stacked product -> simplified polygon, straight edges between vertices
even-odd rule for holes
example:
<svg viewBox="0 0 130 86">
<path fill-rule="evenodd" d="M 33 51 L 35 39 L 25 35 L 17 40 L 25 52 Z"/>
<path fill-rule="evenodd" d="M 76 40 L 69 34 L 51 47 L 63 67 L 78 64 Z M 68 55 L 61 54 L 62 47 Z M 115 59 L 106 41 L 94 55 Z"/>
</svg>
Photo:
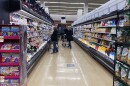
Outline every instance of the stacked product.
<svg viewBox="0 0 130 86">
<path fill-rule="evenodd" d="M 117 30 L 117 54 L 115 68 L 115 76 L 116 74 L 115 82 L 115 86 L 130 86 L 130 29 L 129 31 L 130 23 L 130 18 L 129 11 L 127 14 L 127 12 L 119 15 L 121 15 L 121 16 L 119 20 L 119 26 L 118 24 L 119 28 Z M 119 85 L 116 85 L 117 84 Z"/>
<path fill-rule="evenodd" d="M 10 17 L 11 19 L 11 23 L 13 24 L 17 24 L 26 25 L 27 27 L 27 43 L 28 41 L 27 50 L 28 53 L 27 58 L 27 62 L 31 61 L 34 56 L 35 55 L 36 55 L 39 50 L 46 44 L 50 37 L 50 32 L 52 29 L 51 27 L 53 26 L 46 25 L 40 22 L 32 20 L 33 19 L 26 18 L 26 17 L 16 13 L 12 13 Z"/>
<path fill-rule="evenodd" d="M 41 27 L 38 23 L 31 21 L 33 20 L 28 20 L 28 27 L 27 32 L 28 36 L 27 34 L 28 42 L 28 49 L 27 47 L 28 51 L 27 61 L 30 61 L 34 54 L 36 54 L 36 51 L 37 53 L 39 49 L 42 45 L 43 46 L 42 44 L 46 41 L 43 39 L 44 34 L 43 36 L 43 31 Z"/>
<path fill-rule="evenodd" d="M 113 43 L 115 43 L 116 35 L 116 22 L 115 24 L 116 20 L 115 19 L 111 19 L 111 20 L 95 22 L 94 24 L 90 24 L 83 26 L 77 27 L 77 30 L 75 30 L 75 36 L 76 38 L 80 38 L 81 41 L 95 49 L 100 52 L 104 54 L 113 60 L 114 60 L 115 54 L 115 46 L 113 46 Z"/>
<path fill-rule="evenodd" d="M 0 28 L 0 34 L 1 38 L 0 41 L 1 39 L 0 46 L 0 86 L 20 86 L 20 81 L 21 83 L 20 79 L 23 80 L 20 77 L 24 74 L 20 73 L 22 72 L 20 68 L 22 68 L 20 64 L 23 63 L 21 59 L 23 59 L 23 56 L 20 56 L 20 54 L 23 55 L 19 52 L 21 51 L 20 46 L 20 27 L 15 25 L 5 25 L 7 26 L 2 25 Z M 24 67 L 26 67 L 25 64 Z"/>
</svg>

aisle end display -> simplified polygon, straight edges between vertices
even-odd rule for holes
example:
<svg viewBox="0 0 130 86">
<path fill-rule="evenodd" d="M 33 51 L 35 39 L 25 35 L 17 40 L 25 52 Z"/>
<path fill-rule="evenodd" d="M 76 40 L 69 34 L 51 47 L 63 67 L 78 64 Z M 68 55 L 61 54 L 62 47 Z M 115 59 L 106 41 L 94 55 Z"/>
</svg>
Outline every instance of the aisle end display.
<svg viewBox="0 0 130 86">
<path fill-rule="evenodd" d="M 26 43 L 27 37 L 27 28 L 26 26 L 12 25 L 0 25 L 0 86 L 26 86 L 27 82 L 27 76 L 26 61 L 27 49 L 26 45 L 27 47 L 27 41 Z"/>
</svg>

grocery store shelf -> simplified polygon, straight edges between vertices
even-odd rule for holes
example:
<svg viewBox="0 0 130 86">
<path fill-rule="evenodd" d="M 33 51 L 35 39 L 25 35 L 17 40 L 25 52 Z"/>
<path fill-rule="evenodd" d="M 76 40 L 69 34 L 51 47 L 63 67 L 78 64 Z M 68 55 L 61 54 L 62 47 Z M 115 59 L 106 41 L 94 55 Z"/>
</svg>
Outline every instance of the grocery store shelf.
<svg viewBox="0 0 130 86">
<path fill-rule="evenodd" d="M 110 47 L 106 45 L 105 45 L 95 42 L 90 42 L 93 43 L 98 44 L 98 45 L 106 47 Z"/>
<path fill-rule="evenodd" d="M 47 50 L 48 48 L 49 43 L 47 42 L 45 42 L 37 51 L 37 52 L 32 55 L 31 58 L 27 64 L 28 75 L 29 75 L 38 62 Z"/>
<path fill-rule="evenodd" d="M 93 48 L 89 46 L 88 46 L 77 39 L 75 38 L 74 37 L 74 41 L 82 48 L 87 52 L 89 52 L 90 56 L 91 54 L 93 58 L 94 56 L 94 60 L 95 59 L 107 69 L 113 74 L 114 74 L 114 61 L 112 59 L 105 55 L 101 53 Z"/>
<path fill-rule="evenodd" d="M 1 53 L 20 53 L 20 50 L 0 50 Z"/>
<path fill-rule="evenodd" d="M 20 66 L 20 63 L 17 63 L 12 62 L 8 63 L 0 63 L 0 66 Z"/>
<path fill-rule="evenodd" d="M 48 42 L 44 42 L 41 46 L 42 47 L 38 47 L 40 48 L 36 51 L 38 52 L 36 52 L 30 56 L 30 60 L 27 61 L 29 62 L 33 57 L 33 56 L 37 54 L 47 43 Z"/>
<path fill-rule="evenodd" d="M 114 77 L 124 85 L 122 86 L 130 86 L 130 85 L 129 85 L 122 80 L 121 79 L 121 78 L 116 76 Z"/>
<path fill-rule="evenodd" d="M 19 79 L 21 77 L 19 76 L 0 76 L 1 77 L 5 79 Z"/>
<path fill-rule="evenodd" d="M 18 11 L 18 13 L 22 15 L 28 17 L 26 18 L 31 18 L 41 22 L 43 22 L 47 24 L 51 25 L 52 23 L 42 16 L 35 12 L 31 9 L 29 9 L 26 5 L 22 5 L 22 10 Z"/>
<path fill-rule="evenodd" d="M 115 42 L 116 41 L 108 39 L 95 37 L 93 36 L 88 36 L 88 35 L 86 36 L 94 38 L 104 40 L 111 42 Z M 98 44 L 99 44 L 99 43 L 98 42 Z M 102 45 L 102 44 L 101 43 L 101 45 Z M 106 46 L 106 45 L 105 44 L 105 46 Z"/>
<path fill-rule="evenodd" d="M 124 64 L 129 67 L 130 67 L 130 64 L 129 64 L 126 62 L 121 61 L 117 59 L 116 60 Z"/>
<path fill-rule="evenodd" d="M 21 38 L 18 36 L 4 36 L 4 39 L 10 39 L 15 40 L 19 40 Z"/>
<path fill-rule="evenodd" d="M 129 29 L 130 27 L 130 26 L 118 26 L 117 28 Z"/>
<path fill-rule="evenodd" d="M 98 28 L 116 28 L 116 26 L 97 26 L 99 27 L 95 27 Z"/>
<path fill-rule="evenodd" d="M 103 34 L 107 34 L 116 35 L 116 33 L 104 32 L 96 32 L 86 31 L 82 31 L 80 32 L 87 33 L 85 32 L 92 33 L 96 33 Z"/>
</svg>

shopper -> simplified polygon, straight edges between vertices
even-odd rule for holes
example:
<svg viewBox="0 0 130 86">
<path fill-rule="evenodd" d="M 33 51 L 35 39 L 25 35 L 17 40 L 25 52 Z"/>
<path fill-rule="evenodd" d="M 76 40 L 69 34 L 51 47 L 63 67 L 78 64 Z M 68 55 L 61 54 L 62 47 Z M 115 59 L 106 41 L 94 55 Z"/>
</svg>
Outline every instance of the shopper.
<svg viewBox="0 0 130 86">
<path fill-rule="evenodd" d="M 68 46 L 70 48 L 72 48 L 71 42 L 73 39 L 73 35 L 72 37 L 73 33 L 71 29 L 72 28 L 68 28 L 67 32 L 67 36 Z"/>
<path fill-rule="evenodd" d="M 54 27 L 54 30 L 52 35 L 51 36 L 51 40 L 53 44 L 53 52 L 51 53 L 57 53 L 58 51 L 58 31 L 56 27 Z"/>
</svg>

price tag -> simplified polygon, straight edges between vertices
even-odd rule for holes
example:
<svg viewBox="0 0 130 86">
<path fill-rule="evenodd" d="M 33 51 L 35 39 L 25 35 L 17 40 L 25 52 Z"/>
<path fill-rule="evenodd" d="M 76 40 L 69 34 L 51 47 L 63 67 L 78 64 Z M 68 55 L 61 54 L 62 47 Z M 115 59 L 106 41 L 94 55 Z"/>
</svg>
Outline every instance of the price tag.
<svg viewBox="0 0 130 86">
<path fill-rule="evenodd" d="M 4 42 L 4 36 L 0 36 L 0 42 Z"/>
<path fill-rule="evenodd" d="M 4 82 L 5 78 L 4 80 L 4 76 L 0 76 L 0 82 Z"/>
</svg>

